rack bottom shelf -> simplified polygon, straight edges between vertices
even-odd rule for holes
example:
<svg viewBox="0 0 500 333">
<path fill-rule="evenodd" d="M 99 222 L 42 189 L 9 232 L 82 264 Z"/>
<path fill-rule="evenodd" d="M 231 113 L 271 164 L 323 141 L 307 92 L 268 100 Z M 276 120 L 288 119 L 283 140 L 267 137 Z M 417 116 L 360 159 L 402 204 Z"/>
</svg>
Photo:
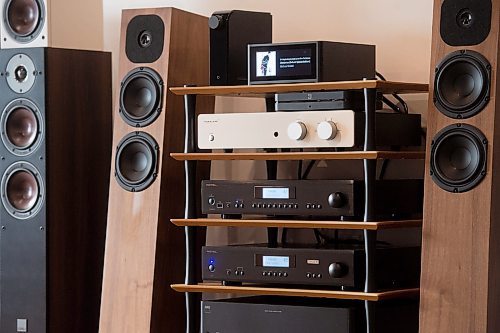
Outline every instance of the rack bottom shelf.
<svg viewBox="0 0 500 333">
<path fill-rule="evenodd" d="M 419 293 L 419 288 L 384 291 L 374 293 L 370 293 L 350 291 L 321 290 L 315 289 L 300 289 L 265 287 L 254 285 L 232 286 L 224 286 L 220 284 L 210 283 L 201 283 L 196 285 L 176 284 L 171 285 L 172 289 L 178 292 L 203 293 L 228 293 L 244 295 L 259 295 L 282 296 L 318 298 L 345 299 L 353 300 L 378 301 L 400 298 L 411 298 L 418 297 Z"/>
</svg>

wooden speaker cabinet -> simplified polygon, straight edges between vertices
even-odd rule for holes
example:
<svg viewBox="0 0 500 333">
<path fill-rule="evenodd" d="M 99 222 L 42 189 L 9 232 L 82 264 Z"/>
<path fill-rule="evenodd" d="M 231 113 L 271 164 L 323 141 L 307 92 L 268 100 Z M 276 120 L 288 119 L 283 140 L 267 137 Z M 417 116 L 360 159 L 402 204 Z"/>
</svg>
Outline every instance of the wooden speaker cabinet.
<svg viewBox="0 0 500 333">
<path fill-rule="evenodd" d="M 434 13 L 431 68 L 431 91 L 429 99 L 422 262 L 420 332 L 425 333 L 435 332 L 444 333 L 489 333 L 500 332 L 500 203 L 500 103 L 500 84 L 498 80 L 500 53 L 499 44 L 500 0 L 434 0 Z"/>
<path fill-rule="evenodd" d="M 114 119 L 113 153 L 108 214 L 108 222 L 100 326 L 101 333 L 182 332 L 185 326 L 185 304 L 184 295 L 173 292 L 170 288 L 170 284 L 185 280 L 185 246 L 183 230 L 175 227 L 169 222 L 170 218 L 184 216 L 184 165 L 170 158 L 169 153 L 182 151 L 184 146 L 184 98 L 172 94 L 168 88 L 186 84 L 207 85 L 209 79 L 208 54 L 209 41 L 208 18 L 173 8 L 127 10 L 123 10 L 119 64 L 120 87 L 117 91 Z M 199 102 L 201 113 L 213 113 L 213 97 Z"/>
</svg>

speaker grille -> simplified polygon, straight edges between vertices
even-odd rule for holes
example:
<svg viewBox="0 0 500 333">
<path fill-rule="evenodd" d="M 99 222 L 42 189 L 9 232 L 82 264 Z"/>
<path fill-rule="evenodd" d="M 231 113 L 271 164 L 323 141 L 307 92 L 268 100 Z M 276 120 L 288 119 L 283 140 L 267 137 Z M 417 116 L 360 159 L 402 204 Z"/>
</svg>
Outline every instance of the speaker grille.
<svg viewBox="0 0 500 333">
<path fill-rule="evenodd" d="M 479 53 L 472 51 L 465 51 L 463 50 L 454 52 L 445 57 L 441 63 L 436 67 L 435 86 L 434 90 L 435 95 L 434 102 L 439 111 L 449 117 L 460 119 L 471 117 L 482 111 L 489 102 L 490 95 L 491 73 L 491 67 L 488 61 Z"/>
<path fill-rule="evenodd" d="M 158 117 L 161 112 L 161 107 L 163 91 L 163 82 L 160 76 L 153 70 L 149 68 L 138 68 L 129 72 L 121 83 L 120 98 L 120 114 L 126 123 L 135 127 L 143 127 L 149 125 Z"/>
<path fill-rule="evenodd" d="M 29 163 L 25 162 L 17 162 L 10 166 L 5 172 L 2 177 L 1 186 L 1 190 L 2 202 L 7 212 L 16 219 L 27 219 L 36 215 L 41 209 L 45 195 L 42 177 L 36 167 Z"/>
<path fill-rule="evenodd" d="M 118 146 L 115 162 L 115 177 L 122 188 L 131 192 L 138 192 L 144 190 L 152 184 L 157 176 L 158 160 L 159 148 L 155 140 L 149 134 L 142 132 L 137 132 L 129 134 L 122 139 Z"/>
<path fill-rule="evenodd" d="M 486 137 L 475 127 L 465 124 L 455 124 L 446 127 L 438 133 L 432 143 L 431 154 L 431 175 L 436 184 L 445 190 L 451 192 L 463 192 L 468 191 L 475 187 L 486 175 L 487 141 Z"/>
<path fill-rule="evenodd" d="M 5 25 L 7 28 L 7 33 L 18 42 L 23 43 L 28 43 L 39 35 L 43 27 L 45 19 L 44 15 L 45 11 L 45 5 L 43 0 L 9 0 L 5 3 L 4 12 Z"/>
<path fill-rule="evenodd" d="M 39 147 L 43 139 L 43 134 L 44 130 L 42 116 L 37 106 L 32 102 L 26 99 L 17 99 L 9 104 L 4 110 L 1 117 L 2 130 L 1 135 L 2 141 L 6 148 L 15 155 L 20 156 L 25 156 L 30 154 Z"/>
</svg>

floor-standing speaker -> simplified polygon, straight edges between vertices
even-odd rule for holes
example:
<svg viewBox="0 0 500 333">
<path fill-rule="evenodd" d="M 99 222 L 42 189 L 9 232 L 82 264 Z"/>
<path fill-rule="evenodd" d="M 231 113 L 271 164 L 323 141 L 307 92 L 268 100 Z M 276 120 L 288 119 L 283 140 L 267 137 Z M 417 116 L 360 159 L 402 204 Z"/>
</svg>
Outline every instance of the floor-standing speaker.
<svg viewBox="0 0 500 333">
<path fill-rule="evenodd" d="M 0 180 L 0 332 L 15 332 L 58 333 L 69 332 L 90 333 L 98 330 L 107 210 L 109 167 L 111 156 L 111 58 L 109 53 L 46 48 L 0 50 Z"/>
<path fill-rule="evenodd" d="M 424 220 L 423 230 L 420 332 L 487 333 L 500 332 L 500 241 L 500 206 L 498 202 L 500 191 L 500 156 L 497 152 L 500 145 L 500 83 L 497 78 L 500 67 L 499 29 L 500 25 L 500 0 L 435 0 L 432 47 L 431 72 L 431 87 L 428 116 Z"/>
<path fill-rule="evenodd" d="M 208 85 L 208 18 L 172 8 L 123 10 L 119 64 L 120 84 L 117 88 L 114 121 L 113 155 L 112 162 L 103 290 L 101 310 L 100 329 L 101 333 L 172 332 L 182 332 L 185 326 L 185 306 L 184 295 L 173 292 L 169 284 L 184 281 L 185 267 L 185 254 L 184 233 L 169 222 L 170 218 L 184 216 L 184 165 L 169 158 L 169 153 L 184 151 L 184 101 L 182 97 L 173 95 L 168 88 L 185 84 Z M 213 98 L 197 105 L 203 113 L 213 112 Z"/>
<path fill-rule="evenodd" d="M 81 2 L 77 0 L 56 1 L 52 0 L 0 0 L 0 49 L 44 47 L 78 47 L 93 48 L 101 39 L 96 35 L 102 33 L 102 26 L 94 15 L 102 12 L 102 3 L 94 0 Z"/>
</svg>

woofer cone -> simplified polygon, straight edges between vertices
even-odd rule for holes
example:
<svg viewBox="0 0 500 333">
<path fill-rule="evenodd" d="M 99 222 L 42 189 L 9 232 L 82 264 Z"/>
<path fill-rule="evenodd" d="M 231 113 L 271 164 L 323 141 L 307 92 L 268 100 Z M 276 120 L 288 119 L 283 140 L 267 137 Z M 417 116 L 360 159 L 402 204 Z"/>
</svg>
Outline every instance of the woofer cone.
<svg viewBox="0 0 500 333">
<path fill-rule="evenodd" d="M 43 27 L 45 19 L 44 12 L 45 14 L 45 5 L 43 0 L 9 0 L 5 3 L 4 12 L 5 27 L 6 26 L 9 34 L 18 42 L 25 43 L 29 42 L 38 36 Z"/>
<path fill-rule="evenodd" d="M 138 192 L 146 189 L 152 184 L 157 176 L 158 158 L 159 148 L 155 140 L 149 134 L 142 132 L 137 132 L 129 134 L 122 139 L 118 146 L 115 161 L 115 177 L 122 188 L 131 192 Z"/>
<path fill-rule="evenodd" d="M 487 59 L 477 52 L 461 50 L 451 53 L 437 66 L 436 70 L 434 91 L 435 95 L 434 103 L 440 112 L 449 117 L 459 119 L 468 118 L 482 111 L 489 101 L 490 95 L 491 73 L 491 67 Z"/>
<path fill-rule="evenodd" d="M 32 164 L 25 162 L 18 162 L 10 166 L 3 175 L 1 183 L 1 190 L 2 202 L 7 212 L 16 219 L 27 219 L 36 215 L 40 210 L 43 204 L 44 194 L 45 194 L 43 180 L 38 170 Z"/>
<path fill-rule="evenodd" d="M 486 174 L 487 146 L 487 138 L 476 128 L 466 124 L 456 124 L 448 126 L 439 132 L 431 144 L 431 175 L 436 184 L 445 190 L 451 192 L 464 192 L 470 190 L 480 183 Z"/>
<path fill-rule="evenodd" d="M 120 113 L 125 122 L 134 127 L 143 127 L 152 123 L 159 115 L 161 111 L 161 104 L 163 92 L 163 82 L 158 74 L 153 70 L 149 68 L 137 68 L 128 73 L 121 84 L 120 97 Z"/>
<path fill-rule="evenodd" d="M 16 156 L 25 156 L 30 154 L 40 146 L 43 140 L 43 135 L 44 129 L 42 116 L 40 111 L 34 103 L 26 99 L 19 99 L 9 103 L 2 113 L 0 121 L 2 125 L 1 130 L 1 136 L 4 146 Z"/>
</svg>

